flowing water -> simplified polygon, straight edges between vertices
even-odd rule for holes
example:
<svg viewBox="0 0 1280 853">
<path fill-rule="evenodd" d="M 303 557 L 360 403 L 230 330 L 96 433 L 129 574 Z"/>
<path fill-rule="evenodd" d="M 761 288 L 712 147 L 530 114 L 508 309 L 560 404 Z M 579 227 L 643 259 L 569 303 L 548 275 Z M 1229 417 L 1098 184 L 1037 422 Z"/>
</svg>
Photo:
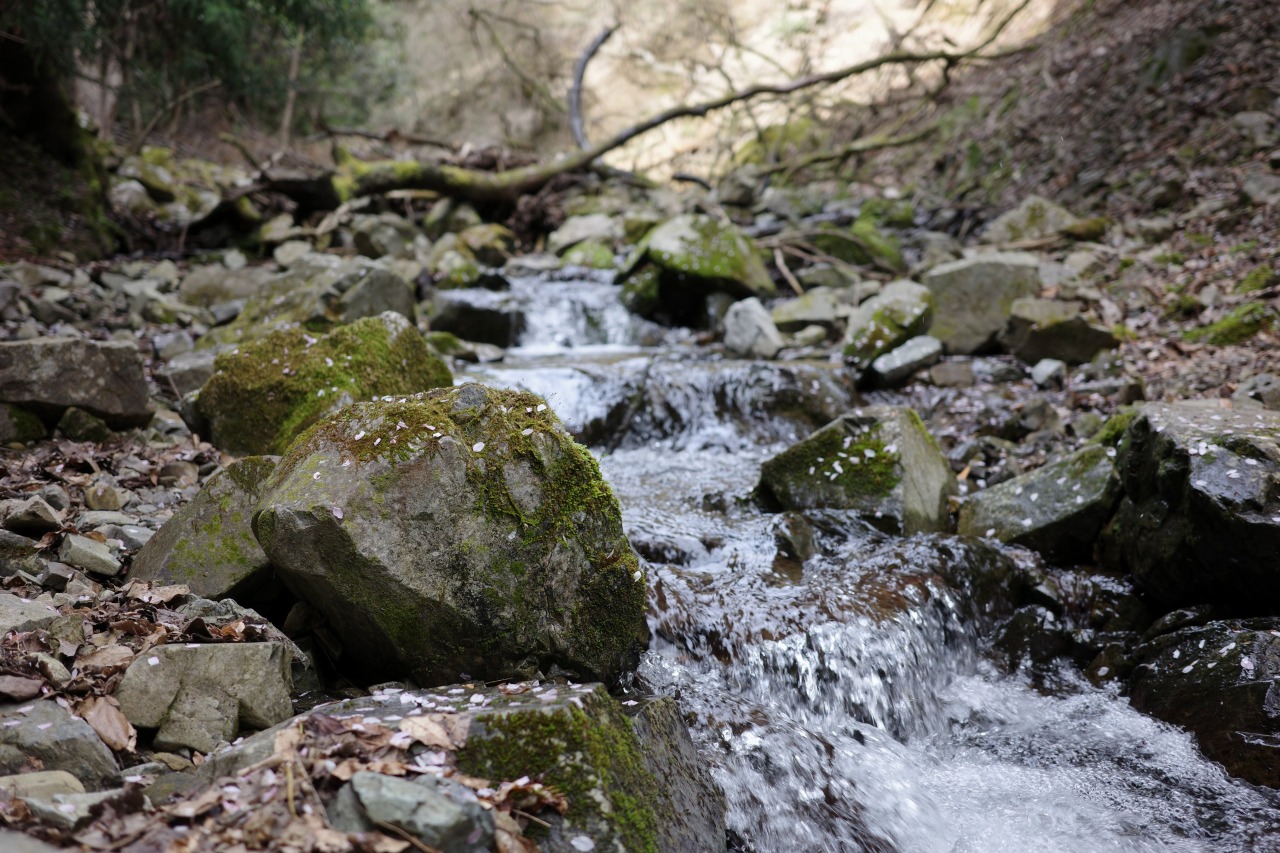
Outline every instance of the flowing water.
<svg viewBox="0 0 1280 853">
<path fill-rule="evenodd" d="M 544 395 L 574 433 L 594 448 L 623 509 L 627 533 L 644 559 L 650 580 L 653 643 L 637 675 L 648 687 L 677 697 L 698 748 L 727 795 L 734 848 L 765 851 L 1211 851 L 1280 850 L 1280 797 L 1234 780 L 1200 755 L 1190 735 L 1136 712 L 1113 690 L 1094 687 L 1065 668 L 1046 690 L 1022 674 L 1005 675 L 984 656 L 984 631 L 964 595 L 942 580 L 960 566 L 991 559 L 1028 559 L 953 537 L 890 537 L 843 513 L 808 513 L 815 553 L 803 562 L 783 548 L 791 519 L 761 512 L 747 499 L 764 460 L 854 403 L 837 366 L 818 363 L 747 363 L 715 358 L 628 316 L 604 281 L 527 281 L 514 282 L 512 295 L 530 302 L 524 338 L 503 364 L 472 369 L 469 378 L 525 388 Z"/>
</svg>

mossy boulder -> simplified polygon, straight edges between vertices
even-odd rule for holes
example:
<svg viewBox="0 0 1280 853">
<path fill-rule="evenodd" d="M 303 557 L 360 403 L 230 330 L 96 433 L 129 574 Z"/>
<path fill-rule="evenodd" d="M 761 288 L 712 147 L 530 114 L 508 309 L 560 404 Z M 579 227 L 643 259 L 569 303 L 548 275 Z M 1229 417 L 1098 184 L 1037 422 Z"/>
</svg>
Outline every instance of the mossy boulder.
<svg viewBox="0 0 1280 853">
<path fill-rule="evenodd" d="M 1079 224 L 1080 220 L 1072 213 L 1059 205 L 1035 195 L 1028 195 L 1018 206 L 995 219 L 983 232 L 982 239 L 989 243 L 1008 243 L 1052 237 Z"/>
<path fill-rule="evenodd" d="M 991 487 L 970 497 L 961 508 L 957 530 L 960 534 L 994 538 L 1034 549 L 1049 559 L 1061 561 L 1084 561 L 1090 559 L 1102 528 L 1111 516 L 1119 496 L 1119 481 L 1107 447 L 1092 445 L 1061 460 Z"/>
<path fill-rule="evenodd" d="M 906 272 L 907 267 L 897 240 L 880 229 L 871 217 L 858 218 L 848 229 L 826 223 L 806 235 L 808 241 L 823 253 L 847 263 L 875 267 L 887 272 L 898 274 Z"/>
<path fill-rule="evenodd" d="M 1280 719 L 1275 712 L 1276 683 L 1280 676 L 1280 618 L 1215 621 L 1200 627 L 1186 628 L 1158 637 L 1135 651 L 1139 662 L 1130 679 L 1130 702 L 1140 710 L 1191 731 L 1206 757 L 1223 765 L 1229 773 L 1261 786 L 1280 787 L 1280 762 L 1276 761 L 1276 743 L 1280 736 Z"/>
<path fill-rule="evenodd" d="M 736 299 L 754 296 L 764 299 L 776 296 L 777 290 L 751 240 L 731 224 L 703 214 L 684 214 L 664 222 L 646 235 L 620 272 L 617 281 L 624 285 L 623 297 L 629 309 L 640 315 L 678 325 L 700 325 L 706 321 L 705 304 L 708 295 L 723 293 Z"/>
<path fill-rule="evenodd" d="M 518 243 L 516 235 L 508 228 L 502 225 L 493 223 L 486 223 L 469 227 L 457 233 L 458 243 L 467 249 L 479 263 L 492 267 L 501 266 L 516 250 Z"/>
<path fill-rule="evenodd" d="M 0 444 L 7 444 L 13 442 L 23 443 L 43 439 L 46 434 L 46 429 L 42 421 L 34 414 L 18 406 L 0 403 Z"/>
<path fill-rule="evenodd" d="M 214 372 L 199 394 L 195 409 L 209 427 L 213 444 L 235 454 L 280 454 L 305 429 L 343 406 L 373 396 L 411 393 L 451 384 L 452 378 L 444 362 L 430 351 L 420 333 L 400 314 L 387 312 L 315 336 L 300 328 L 279 330 L 258 341 L 218 355 L 214 363 Z"/>
<path fill-rule="evenodd" d="M 616 265 L 616 260 L 614 252 L 608 245 L 592 240 L 586 240 L 575 244 L 564 253 L 563 258 L 565 264 L 587 267 L 593 269 L 613 269 Z"/>
<path fill-rule="evenodd" d="M 1152 600 L 1167 608 L 1216 603 L 1240 615 L 1270 615 L 1280 594 L 1280 569 L 1275 558 L 1280 547 L 1280 413 L 1259 409 L 1224 409 L 1216 399 L 1169 404 L 1142 403 L 1120 442 L 1117 464 L 1125 494 L 1105 535 L 1104 556 L 1118 568 L 1127 569 Z"/>
<path fill-rule="evenodd" d="M 412 321 L 416 316 L 415 294 L 412 285 L 380 263 L 365 258 L 341 259 L 331 256 L 315 254 L 308 256 L 286 272 L 268 280 L 247 300 L 243 310 L 230 324 L 212 330 L 197 346 L 205 348 L 224 343 L 240 343 L 258 339 L 277 329 L 300 326 L 313 333 L 390 311 L 400 314 Z"/>
<path fill-rule="evenodd" d="M 757 492 L 766 503 L 785 510 L 830 508 L 856 510 L 876 526 L 894 533 L 910 534 L 945 530 L 950 526 L 948 498 L 957 492 L 957 483 L 942 453 L 914 410 L 901 406 L 876 405 L 850 411 L 763 464 Z"/>
<path fill-rule="evenodd" d="M 253 529 L 287 586 L 326 616 L 344 644 L 341 665 L 369 680 L 410 677 L 425 685 L 456 679 L 459 673 L 489 679 L 557 670 L 611 682 L 633 665 L 647 641 L 644 577 L 622 529 L 620 511 L 591 454 L 572 440 L 543 401 L 535 395 L 470 384 L 380 402 L 357 404 L 311 429 L 296 442 L 269 480 Z"/>
<path fill-rule="evenodd" d="M 969 354 L 986 350 L 1010 318 L 1014 301 L 1021 298 L 1037 296 L 1041 286 L 1038 258 L 1028 253 L 988 253 L 936 266 L 925 274 L 922 281 L 934 294 L 934 312 L 929 334 L 942 340 L 949 354 Z"/>
<path fill-rule="evenodd" d="M 163 525 L 135 556 L 130 573 L 132 579 L 187 585 L 195 595 L 214 600 L 229 598 L 243 600 L 261 588 L 269 569 L 268 559 L 252 533 L 251 522 L 261 495 L 261 486 L 278 462 L 278 456 L 255 456 L 235 461 L 209 479 L 195 497 Z"/>
<path fill-rule="evenodd" d="M 844 359 L 863 371 L 877 358 L 913 338 L 923 334 L 928 327 L 932 317 L 933 298 L 928 288 L 911 281 L 902 280 L 889 283 L 878 295 L 867 300 L 849 313 L 843 345 Z"/>
<path fill-rule="evenodd" d="M 1220 319 L 1208 325 L 1189 331 L 1186 335 L 1187 340 L 1221 346 L 1243 344 L 1261 331 L 1274 327 L 1276 320 L 1276 312 L 1265 302 L 1248 302 L 1229 311 Z"/>
</svg>

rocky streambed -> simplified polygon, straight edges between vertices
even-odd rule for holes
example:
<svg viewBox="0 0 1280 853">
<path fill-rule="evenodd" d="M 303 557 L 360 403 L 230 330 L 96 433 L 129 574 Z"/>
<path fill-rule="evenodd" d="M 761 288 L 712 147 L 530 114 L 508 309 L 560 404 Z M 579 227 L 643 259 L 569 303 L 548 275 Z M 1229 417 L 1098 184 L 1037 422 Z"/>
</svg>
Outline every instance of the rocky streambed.
<svg viewBox="0 0 1280 853">
<path fill-rule="evenodd" d="M 0 515 L 0 813 L 15 848 L 370 850 L 1263 850 L 1280 827 L 1274 757 L 1280 618 L 1272 602 L 1280 518 L 1280 420 L 1259 382 L 1234 399 L 1145 402 L 1142 378 L 1121 360 L 1098 279 L 1098 228 L 1035 198 L 990 226 L 984 246 L 964 247 L 929 224 L 946 218 L 885 199 L 805 213 L 800 194 L 762 203 L 744 229 L 657 195 L 642 202 L 585 194 L 542 253 L 514 253 L 514 236 L 445 201 L 418 222 L 372 208 L 324 229 L 272 222 L 258 237 L 274 259 L 250 265 L 238 250 L 204 264 L 134 261 L 82 270 L 22 264 L 0 270 L 0 436 L 4 441 Z M 802 264 L 766 268 L 749 233 L 766 246 L 786 233 L 809 248 Z M 1061 248 L 1030 255 L 1016 246 L 1049 239 Z"/>
</svg>

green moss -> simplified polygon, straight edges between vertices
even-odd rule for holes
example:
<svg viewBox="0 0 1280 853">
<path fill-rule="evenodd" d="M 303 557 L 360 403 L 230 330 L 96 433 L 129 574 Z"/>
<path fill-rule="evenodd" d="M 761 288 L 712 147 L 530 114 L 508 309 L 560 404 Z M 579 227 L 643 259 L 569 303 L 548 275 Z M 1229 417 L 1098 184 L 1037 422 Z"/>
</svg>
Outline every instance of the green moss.
<svg viewBox="0 0 1280 853">
<path fill-rule="evenodd" d="M 1204 306 L 1199 300 L 1192 296 L 1184 294 L 1179 296 L 1170 304 L 1166 308 L 1163 316 L 1167 319 L 1185 318 L 1195 316 L 1203 310 Z"/>
<path fill-rule="evenodd" d="M 1088 241 L 1092 242 L 1101 240 L 1105 236 L 1109 221 L 1104 217 L 1094 217 L 1080 220 L 1061 229 L 1061 233 L 1071 239 L 1079 241 Z"/>
<path fill-rule="evenodd" d="M 1173 252 L 1162 253 L 1154 256 L 1153 262 L 1157 264 L 1168 265 L 1183 265 L 1186 261 L 1186 257 L 1182 252 L 1172 251 Z"/>
<path fill-rule="evenodd" d="M 1259 247 L 1260 243 L 1257 239 L 1250 239 L 1242 242 L 1231 247 L 1229 251 L 1233 254 L 1245 254 L 1253 251 Z"/>
<path fill-rule="evenodd" d="M 46 434 L 45 426 L 36 415 L 20 407 L 8 404 L 0 404 L 0 431 L 4 432 L 11 436 L 7 440 L 23 443 L 43 439 Z"/>
<path fill-rule="evenodd" d="M 1134 406 L 1125 406 L 1112 415 L 1092 437 L 1090 443 L 1114 447 L 1118 445 L 1122 436 L 1129 425 L 1138 415 L 1138 409 Z"/>
<path fill-rule="evenodd" d="M 905 272 L 905 262 L 897 241 L 879 231 L 874 222 L 869 219 L 858 219 L 849 229 L 842 229 L 826 224 L 808 235 L 809 241 L 822 253 L 847 263 L 872 266 L 894 273 Z"/>
<path fill-rule="evenodd" d="M 783 508 L 812 508 L 822 506 L 857 508 L 889 494 L 900 483 L 899 454 L 886 448 L 880 435 L 881 427 L 878 423 L 863 425 L 841 421 L 815 433 L 809 438 L 789 448 L 763 464 L 761 482 Z"/>
<path fill-rule="evenodd" d="M 647 265 L 628 278 L 623 285 L 621 297 L 624 304 L 629 310 L 641 316 L 649 317 L 659 310 L 661 303 L 660 297 L 661 273 L 655 265 Z"/>
<path fill-rule="evenodd" d="M 596 241 L 584 241 L 573 246 L 563 255 L 564 264 L 583 266 L 596 269 L 609 269 L 615 266 L 616 261 L 612 249 Z"/>
<path fill-rule="evenodd" d="M 473 721 L 475 729 L 457 755 L 459 769 L 470 775 L 493 779 L 513 779 L 527 775 L 561 791 L 569 804 L 565 819 L 570 827 L 593 835 L 599 845 L 640 853 L 655 853 L 658 849 L 658 824 L 662 800 L 658 783 L 645 764 L 629 721 L 602 687 L 576 697 L 582 705 L 568 704 L 552 709 L 512 709 L 486 715 Z"/>
<path fill-rule="evenodd" d="M 430 351 L 417 331 L 408 325 L 394 337 L 380 318 L 364 318 L 317 338 L 298 328 L 275 331 L 263 339 L 217 357 L 213 376 L 202 390 L 197 406 L 212 425 L 215 443 L 236 453 L 282 453 L 295 437 L 338 406 L 373 395 L 403 394 L 451 384 L 453 378 L 442 361 Z"/>
<path fill-rule="evenodd" d="M 1249 272 L 1237 285 L 1235 289 L 1237 293 L 1251 293 L 1261 291 L 1269 288 L 1280 282 L 1280 278 L 1269 265 L 1260 265 Z"/>
<path fill-rule="evenodd" d="M 875 359 L 909 339 L 924 332 L 928 325 L 930 312 L 927 305 L 900 301 L 891 301 L 873 314 L 870 322 L 853 332 L 843 351 L 844 359 L 864 370 Z"/>
<path fill-rule="evenodd" d="M 1118 269 L 1123 272 L 1136 264 L 1136 258 L 1121 258 L 1118 262 Z"/>
<path fill-rule="evenodd" d="M 899 199 L 871 198 L 862 203 L 858 216 L 859 220 L 865 220 L 877 226 L 886 226 L 894 228 L 909 228 L 914 225 L 915 217 L 915 207 L 910 201 Z"/>
<path fill-rule="evenodd" d="M 1235 308 L 1220 320 L 1208 326 L 1193 330 L 1186 334 L 1187 340 L 1221 346 L 1239 344 L 1245 342 L 1261 331 L 1273 327 L 1275 315 L 1268 306 L 1262 303 L 1249 303 Z"/>
<path fill-rule="evenodd" d="M 457 336 L 449 332 L 433 331 L 428 333 L 424 336 L 428 346 L 437 353 L 443 356 L 453 356 L 465 349 L 465 345 Z"/>
</svg>

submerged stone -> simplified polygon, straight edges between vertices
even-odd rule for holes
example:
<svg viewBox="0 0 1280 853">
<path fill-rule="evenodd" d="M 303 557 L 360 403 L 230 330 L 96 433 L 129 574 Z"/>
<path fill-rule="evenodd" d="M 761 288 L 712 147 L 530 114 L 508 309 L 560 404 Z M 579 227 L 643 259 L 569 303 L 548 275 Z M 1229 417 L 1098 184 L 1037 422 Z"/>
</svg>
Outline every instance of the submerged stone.
<svg viewBox="0 0 1280 853">
<path fill-rule="evenodd" d="M 1119 481 L 1107 447 L 1093 445 L 1056 462 L 991 487 L 972 496 L 961 507 L 958 526 L 959 534 L 993 538 L 1037 550 L 1050 560 L 1082 561 L 1090 558 L 1103 526 L 1109 519 L 1119 497 Z"/>
<path fill-rule="evenodd" d="M 619 508 L 591 455 L 568 436 L 540 397 L 469 384 L 392 401 L 355 405 L 300 437 L 269 479 L 253 529 L 287 586 L 327 617 L 344 644 L 342 664 L 370 680 L 409 676 L 426 685 L 456 679 L 459 673 L 492 679 L 557 667 L 582 677 L 612 680 L 633 664 L 647 640 L 644 581 L 637 559 L 623 533 Z"/>
<path fill-rule="evenodd" d="M 758 491 L 764 499 L 784 509 L 851 509 L 867 516 L 874 525 L 903 535 L 946 530 L 949 525 L 948 499 L 958 488 L 948 463 L 914 410 L 904 407 L 878 405 L 852 410 L 763 464 Z"/>
<path fill-rule="evenodd" d="M 452 383 L 451 374 L 442 361 L 430 351 L 420 333 L 401 315 L 389 311 L 377 317 L 365 318 L 316 337 L 299 328 L 277 331 L 259 341 L 217 357 L 214 373 L 199 394 L 195 408 L 208 423 L 213 444 L 236 454 L 281 454 L 293 439 L 313 424 L 351 402 L 378 395 L 407 394 Z"/>
</svg>

